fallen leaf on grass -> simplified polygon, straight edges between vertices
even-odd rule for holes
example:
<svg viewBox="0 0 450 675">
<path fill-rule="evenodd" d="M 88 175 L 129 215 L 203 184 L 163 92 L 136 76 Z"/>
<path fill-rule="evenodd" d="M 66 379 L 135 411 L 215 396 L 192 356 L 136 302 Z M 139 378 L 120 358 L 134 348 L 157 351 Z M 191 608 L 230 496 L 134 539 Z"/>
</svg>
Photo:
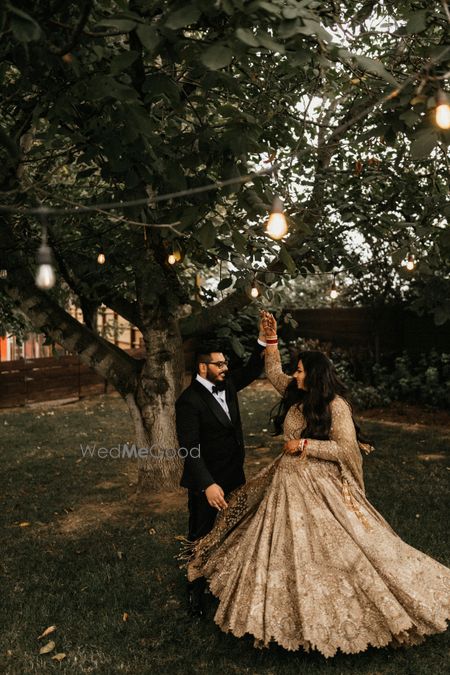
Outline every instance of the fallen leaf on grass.
<svg viewBox="0 0 450 675">
<path fill-rule="evenodd" d="M 124 612 L 122 618 L 123 622 L 126 622 L 128 620 L 128 616 L 129 616 L 127 612 Z"/>
<path fill-rule="evenodd" d="M 59 662 L 61 662 L 66 656 L 66 654 L 64 653 L 57 653 L 51 657 L 51 660 L 55 660 Z"/>
<path fill-rule="evenodd" d="M 44 630 L 42 634 L 38 636 L 38 639 L 40 639 L 52 633 L 57 629 L 56 625 L 51 625 Z"/>
<path fill-rule="evenodd" d="M 150 535 L 154 535 L 156 532 L 157 531 L 153 528 L 150 528 L 148 532 L 149 532 Z"/>
<path fill-rule="evenodd" d="M 442 453 L 432 453 L 428 454 L 418 454 L 417 457 L 419 460 L 430 461 L 439 461 L 444 460 L 446 459 L 446 455 Z"/>
<path fill-rule="evenodd" d="M 19 527 L 27 527 L 31 525 L 31 522 L 27 521 L 24 521 L 19 523 Z"/>
<path fill-rule="evenodd" d="M 42 647 L 41 648 L 39 652 L 41 654 L 45 654 L 51 652 L 55 647 L 55 642 L 53 641 L 49 641 L 47 644 Z"/>
</svg>

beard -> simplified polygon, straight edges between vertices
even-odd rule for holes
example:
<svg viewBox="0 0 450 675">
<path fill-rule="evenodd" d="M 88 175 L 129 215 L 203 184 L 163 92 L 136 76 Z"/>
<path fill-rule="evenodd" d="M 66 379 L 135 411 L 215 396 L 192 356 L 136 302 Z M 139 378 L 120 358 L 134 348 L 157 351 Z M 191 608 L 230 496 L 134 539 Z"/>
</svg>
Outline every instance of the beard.
<svg viewBox="0 0 450 675">
<path fill-rule="evenodd" d="M 218 390 L 223 390 L 227 387 L 225 382 L 226 378 L 226 374 L 224 374 L 224 378 L 219 380 L 219 376 L 208 373 L 207 374 L 206 379 L 213 384 L 216 385 Z"/>
</svg>

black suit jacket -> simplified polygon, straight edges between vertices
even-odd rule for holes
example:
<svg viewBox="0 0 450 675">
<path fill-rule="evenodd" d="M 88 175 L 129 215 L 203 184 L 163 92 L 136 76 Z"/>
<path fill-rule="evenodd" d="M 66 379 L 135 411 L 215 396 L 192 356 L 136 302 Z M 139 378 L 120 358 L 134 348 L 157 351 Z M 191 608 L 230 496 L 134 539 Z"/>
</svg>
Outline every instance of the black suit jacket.
<svg viewBox="0 0 450 675">
<path fill-rule="evenodd" d="M 231 420 L 213 395 L 204 385 L 194 379 L 189 387 L 181 394 L 176 403 L 176 422 L 179 445 L 188 451 L 199 446 L 201 451 L 186 455 L 180 486 L 196 490 L 204 490 L 213 483 L 219 484 L 226 493 L 246 482 L 243 468 L 245 453 L 243 435 L 237 393 L 253 381 L 263 371 L 264 361 L 261 354 L 265 348 L 258 343 L 245 366 L 228 373 L 225 388 L 227 405 L 230 412 Z"/>
</svg>

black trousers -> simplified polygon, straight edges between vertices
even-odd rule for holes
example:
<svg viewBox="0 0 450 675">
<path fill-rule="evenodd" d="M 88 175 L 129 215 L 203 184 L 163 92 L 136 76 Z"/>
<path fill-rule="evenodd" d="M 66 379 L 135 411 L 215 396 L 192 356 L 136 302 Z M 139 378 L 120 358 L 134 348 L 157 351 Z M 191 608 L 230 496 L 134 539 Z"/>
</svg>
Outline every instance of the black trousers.
<svg viewBox="0 0 450 675">
<path fill-rule="evenodd" d="M 219 511 L 214 507 L 210 506 L 204 492 L 188 489 L 189 528 L 188 539 L 194 541 L 208 534 L 212 529 Z M 206 578 L 200 577 L 192 582 L 188 582 L 188 588 L 203 592 L 206 585 Z M 225 493 L 225 500 L 227 501 L 227 493 Z"/>
<path fill-rule="evenodd" d="M 210 532 L 214 525 L 219 510 L 209 505 L 205 493 L 200 491 L 195 491 L 190 489 L 188 492 L 189 529 L 188 538 L 190 541 L 194 541 L 204 536 Z"/>
</svg>

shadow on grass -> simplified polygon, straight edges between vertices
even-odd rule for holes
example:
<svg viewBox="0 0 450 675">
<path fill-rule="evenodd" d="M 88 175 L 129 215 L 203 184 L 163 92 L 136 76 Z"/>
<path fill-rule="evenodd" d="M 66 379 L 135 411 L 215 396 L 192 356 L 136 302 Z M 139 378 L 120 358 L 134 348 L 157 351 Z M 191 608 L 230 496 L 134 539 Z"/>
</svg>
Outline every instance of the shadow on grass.
<svg viewBox="0 0 450 675">
<path fill-rule="evenodd" d="M 130 461 L 81 457 L 79 444 L 92 442 L 109 447 L 133 438 L 126 407 L 118 398 L 89 400 L 42 413 L 33 409 L 5 414 L 2 430 L 1 499 L 2 540 L 0 561 L 2 605 L 0 632 L 0 671 L 13 674 L 57 672 L 78 673 L 274 673 L 411 673 L 423 675 L 446 671 L 449 641 L 448 633 L 430 637 L 423 645 L 409 649 L 370 649 L 360 655 L 339 655 L 328 661 L 318 653 L 288 652 L 274 644 L 267 650 L 254 650 L 252 636 L 237 639 L 222 632 L 212 621 L 217 600 L 208 595 L 208 621 L 192 621 L 186 614 L 185 581 L 174 557 L 179 550 L 175 535 L 187 533 L 186 496 L 181 492 L 135 497 L 136 466 Z M 445 455 L 449 440 L 442 430 L 422 429 L 410 432 L 371 421 L 364 424 L 378 451 L 364 460 L 368 498 L 405 540 L 448 566 L 450 558 L 447 536 L 448 511 L 444 512 L 449 474 L 444 462 L 418 459 L 428 453 Z M 257 385 L 240 394 L 247 444 L 247 474 L 248 478 L 279 454 L 281 441 L 268 435 L 268 412 L 277 396 L 269 389 Z M 53 652 L 39 656 L 39 647 L 51 638 L 56 643 Z M 36 638 L 53 623 L 58 629 L 42 641 Z M 50 659 L 58 651 L 67 655 L 60 664 Z"/>
</svg>

